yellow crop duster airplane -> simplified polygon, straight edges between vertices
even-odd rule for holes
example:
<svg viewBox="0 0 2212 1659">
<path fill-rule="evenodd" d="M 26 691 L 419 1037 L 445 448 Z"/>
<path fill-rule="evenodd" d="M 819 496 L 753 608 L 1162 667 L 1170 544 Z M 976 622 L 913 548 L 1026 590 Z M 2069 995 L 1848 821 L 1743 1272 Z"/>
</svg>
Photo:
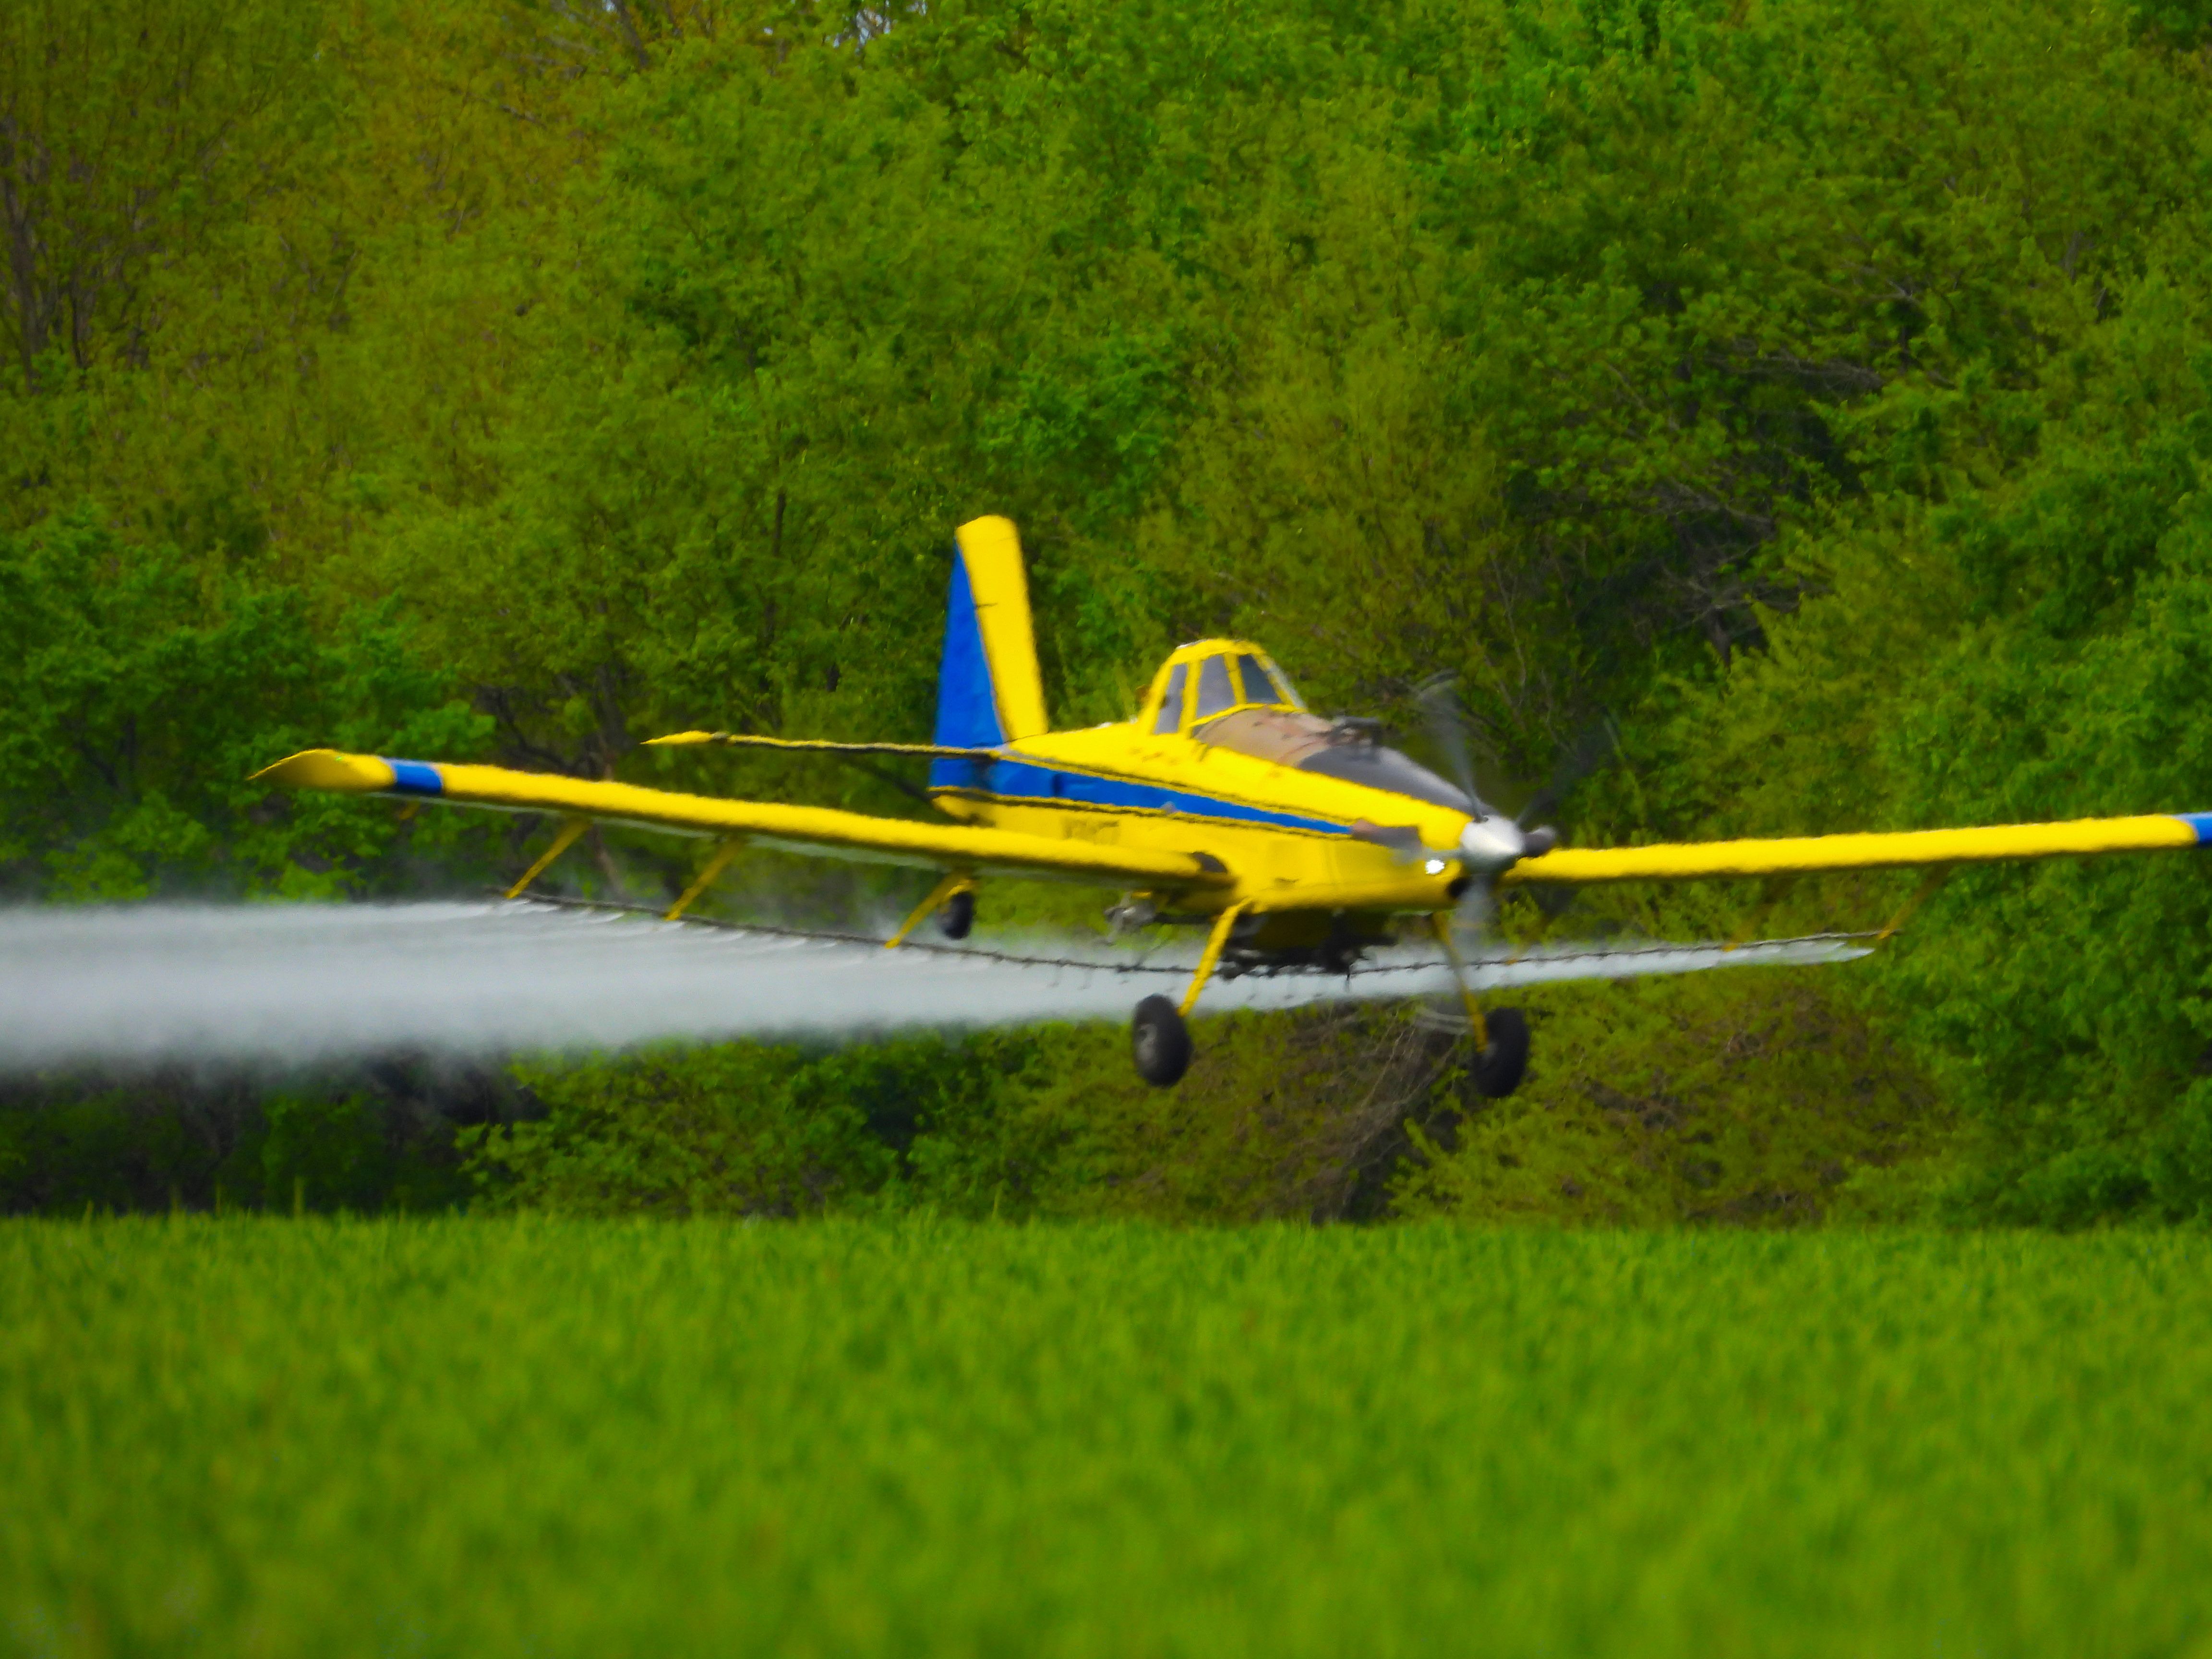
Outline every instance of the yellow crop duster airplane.
<svg viewBox="0 0 2212 1659">
<path fill-rule="evenodd" d="M 1579 884 L 1750 876 L 2190 848 L 2212 842 L 2212 814 L 2143 816 L 2038 824 L 1594 849 L 1558 848 L 1549 829 L 1528 830 L 1379 740 L 1376 723 L 1314 716 L 1263 650 L 1239 640 L 1212 639 L 1179 647 L 1159 668 L 1134 719 L 1074 732 L 1048 729 L 1019 542 L 1011 521 L 986 516 L 958 529 L 933 743 L 927 745 L 811 743 L 693 731 L 653 740 L 923 755 L 932 759 L 929 796 L 952 823 L 913 823 L 818 807 L 714 798 L 477 765 L 435 763 L 311 750 L 255 775 L 276 786 L 391 795 L 564 817 L 556 842 L 512 890 L 517 896 L 595 819 L 712 838 L 719 843 L 698 879 L 669 914 L 677 917 L 745 845 L 933 868 L 942 879 L 889 943 L 896 947 L 933 910 L 952 939 L 968 933 L 978 882 L 993 875 L 1076 879 L 1126 890 L 1119 918 L 1202 924 L 1206 944 L 1182 1000 L 1149 996 L 1137 1006 L 1132 1040 L 1137 1070 L 1156 1085 L 1177 1082 L 1192 1054 L 1184 1020 L 1215 971 L 1347 970 L 1362 952 L 1390 939 L 1395 918 L 1418 917 L 1432 928 L 1459 981 L 1479 1046 L 1474 1076 L 1486 1094 L 1510 1093 L 1527 1062 L 1528 1027 L 1516 1010 L 1480 1010 L 1452 939 L 1450 912 L 1470 890 L 1520 883 Z"/>
</svg>

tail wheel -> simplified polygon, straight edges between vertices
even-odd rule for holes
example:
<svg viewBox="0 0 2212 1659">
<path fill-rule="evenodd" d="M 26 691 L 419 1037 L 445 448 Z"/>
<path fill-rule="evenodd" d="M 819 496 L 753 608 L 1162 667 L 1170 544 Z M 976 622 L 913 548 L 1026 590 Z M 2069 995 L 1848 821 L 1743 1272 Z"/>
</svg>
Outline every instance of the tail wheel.
<svg viewBox="0 0 2212 1659">
<path fill-rule="evenodd" d="M 1158 1087 L 1168 1087 L 1179 1081 L 1188 1069 L 1193 1051 L 1188 1029 L 1176 1004 L 1164 995 L 1154 994 L 1141 1000 L 1135 1008 L 1132 1030 L 1133 1058 L 1139 1074 L 1148 1083 Z"/>
<path fill-rule="evenodd" d="M 972 891 L 963 890 L 954 893 L 938 915 L 939 926 L 944 936 L 956 941 L 966 939 L 972 929 L 975 909 L 975 896 Z"/>
<path fill-rule="evenodd" d="M 1516 1007 L 1486 1011 L 1483 1020 L 1488 1043 L 1475 1055 L 1469 1072 L 1477 1091 L 1491 1099 L 1511 1096 L 1523 1079 L 1529 1053 L 1529 1031 L 1525 1014 Z"/>
</svg>

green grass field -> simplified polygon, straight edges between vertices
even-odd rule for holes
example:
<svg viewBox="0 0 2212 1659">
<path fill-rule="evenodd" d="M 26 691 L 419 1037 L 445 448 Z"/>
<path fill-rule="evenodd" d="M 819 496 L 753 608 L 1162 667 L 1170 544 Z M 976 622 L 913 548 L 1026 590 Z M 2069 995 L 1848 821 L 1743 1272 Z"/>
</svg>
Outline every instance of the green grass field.
<svg viewBox="0 0 2212 1659">
<path fill-rule="evenodd" d="M 0 1227 L 0 1641 L 26 1655 L 575 1655 L 2181 1654 L 2212 1651 L 2212 1245 L 2201 1236 L 1607 1235 L 1446 1230 L 1252 1230 L 186 1219 Z"/>
</svg>

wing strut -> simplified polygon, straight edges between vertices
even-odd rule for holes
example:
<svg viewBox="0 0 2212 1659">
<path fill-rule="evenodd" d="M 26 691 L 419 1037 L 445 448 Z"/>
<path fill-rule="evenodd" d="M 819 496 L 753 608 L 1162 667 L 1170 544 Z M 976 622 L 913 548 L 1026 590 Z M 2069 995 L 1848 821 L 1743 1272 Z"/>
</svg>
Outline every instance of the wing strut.
<svg viewBox="0 0 2212 1659">
<path fill-rule="evenodd" d="M 569 817 L 550 846 L 504 896 L 510 900 L 520 897 L 532 883 L 574 844 L 590 826 L 592 820 L 586 817 Z M 419 800 L 408 802 L 409 808 L 419 808 Z"/>
<path fill-rule="evenodd" d="M 1906 902 L 1875 937 L 1875 944 L 1878 945 L 1887 942 L 1947 880 L 1955 866 L 1949 865 L 1938 865 L 1930 870 Z"/>
<path fill-rule="evenodd" d="M 721 872 L 746 842 L 742 836 L 732 836 L 723 840 L 718 844 L 696 878 L 665 914 L 664 920 L 672 921 L 679 920 L 686 910 Z"/>
</svg>

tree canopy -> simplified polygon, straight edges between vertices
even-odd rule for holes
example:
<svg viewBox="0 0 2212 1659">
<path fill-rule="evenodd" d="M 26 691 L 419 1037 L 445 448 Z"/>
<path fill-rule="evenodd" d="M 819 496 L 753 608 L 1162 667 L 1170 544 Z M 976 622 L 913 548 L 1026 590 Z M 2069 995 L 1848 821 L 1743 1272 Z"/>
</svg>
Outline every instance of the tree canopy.
<svg viewBox="0 0 2212 1659">
<path fill-rule="evenodd" d="M 0 883 L 16 898 L 397 892 L 520 866 L 512 831 L 394 823 L 377 807 L 266 799 L 241 782 L 252 766 L 316 740 L 905 808 L 877 775 L 639 750 L 643 737 L 695 724 L 848 738 L 927 736 L 951 526 L 988 510 L 1022 525 L 1055 719 L 1117 718 L 1168 645 L 1224 628 L 1260 637 L 1319 704 L 1405 719 L 1422 679 L 1456 672 L 1492 776 L 1513 798 L 1605 755 L 1561 811 L 1581 839 L 1787 833 L 2212 807 L 2212 743 L 2196 709 L 2212 658 L 2212 13 L 2043 0 L 943 0 L 854 9 L 763 0 L 144 0 L 118 11 L 32 1 L 0 16 L 0 633 L 16 658 L 0 730 Z M 2200 1214 L 2212 1200 L 2207 875 L 2180 860 L 1963 873 L 1936 894 L 1891 957 L 1818 994 L 1889 1043 L 1835 1062 L 1927 1079 L 1964 1124 L 1945 1200 L 1970 1212 L 2055 1221 Z M 1638 920 L 1731 928 L 1769 911 L 1821 924 L 1893 909 L 1911 887 L 1889 879 L 1682 896 Z M 680 884 L 674 854 L 604 848 L 592 878 Z M 1656 1014 L 1642 1005 L 1583 1040 L 1633 1070 Z M 1677 1028 L 1727 1025 L 1701 988 Z"/>
</svg>

